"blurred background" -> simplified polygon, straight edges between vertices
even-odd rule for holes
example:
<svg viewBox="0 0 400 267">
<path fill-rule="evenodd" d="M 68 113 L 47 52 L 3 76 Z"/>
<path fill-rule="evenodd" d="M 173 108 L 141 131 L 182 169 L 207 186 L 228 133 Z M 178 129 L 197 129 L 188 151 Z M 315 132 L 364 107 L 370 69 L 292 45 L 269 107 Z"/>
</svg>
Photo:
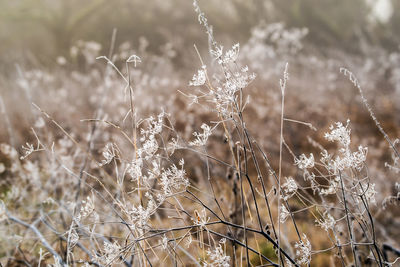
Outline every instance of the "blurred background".
<svg viewBox="0 0 400 267">
<path fill-rule="evenodd" d="M 101 53 L 107 52 L 110 44 L 110 38 L 113 28 L 118 28 L 117 44 L 128 42 L 135 48 L 139 47 L 140 37 L 146 38 L 149 44 L 148 49 L 154 53 L 162 53 L 162 47 L 167 43 L 173 44 L 180 53 L 192 48 L 193 42 L 199 46 L 206 41 L 194 13 L 191 1 L 183 0 L 162 1 L 158 0 L 143 1 L 137 0 L 72 0 L 68 1 L 58 0 L 19 0 L 11 1 L 1 0 L 0 5 L 0 56 L 2 73 L 13 70 L 9 65 L 18 62 L 34 65 L 50 66 L 56 63 L 57 56 L 63 56 L 70 60 L 70 50 L 79 40 L 94 41 L 101 44 Z M 220 39 L 225 38 L 242 43 L 250 39 L 253 28 L 263 23 L 282 22 L 287 28 L 307 28 L 309 32 L 303 41 L 307 48 L 314 49 L 315 53 L 326 55 L 332 49 L 356 55 L 367 53 L 366 49 L 372 46 L 390 52 L 398 51 L 400 31 L 400 15 L 395 12 L 400 6 L 399 0 L 313 0 L 295 1 L 261 0 L 232 0 L 210 1 L 204 0 L 200 3 L 215 28 L 215 32 Z M 177 55 L 175 64 L 184 64 L 183 59 Z"/>
</svg>

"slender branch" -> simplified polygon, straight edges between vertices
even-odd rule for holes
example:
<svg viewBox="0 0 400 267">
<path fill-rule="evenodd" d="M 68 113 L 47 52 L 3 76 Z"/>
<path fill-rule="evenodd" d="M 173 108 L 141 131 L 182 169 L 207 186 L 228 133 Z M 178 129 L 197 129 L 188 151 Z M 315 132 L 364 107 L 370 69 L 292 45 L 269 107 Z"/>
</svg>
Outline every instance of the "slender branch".
<svg viewBox="0 0 400 267">
<path fill-rule="evenodd" d="M 44 237 L 40 231 L 33 225 L 25 222 L 14 216 L 8 213 L 7 209 L 6 212 L 6 214 L 9 220 L 10 220 L 32 230 L 39 239 L 43 246 L 57 259 L 59 263 L 63 265 L 64 263 L 63 259 L 62 258 L 52 247 Z"/>
</svg>

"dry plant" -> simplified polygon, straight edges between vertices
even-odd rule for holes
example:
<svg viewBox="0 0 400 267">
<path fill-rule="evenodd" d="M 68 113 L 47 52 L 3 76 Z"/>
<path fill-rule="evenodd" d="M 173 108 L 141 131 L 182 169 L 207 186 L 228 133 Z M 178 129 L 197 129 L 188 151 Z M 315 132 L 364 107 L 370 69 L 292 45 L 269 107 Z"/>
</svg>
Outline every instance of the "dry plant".
<svg viewBox="0 0 400 267">
<path fill-rule="evenodd" d="M 208 37 L 211 60 L 208 66 L 195 45 L 199 67 L 186 89 L 179 92 L 189 101 L 191 107 L 208 115 L 193 119 L 178 107 L 179 119 L 168 113 L 168 108 L 157 115 L 143 117 L 141 98 L 144 75 L 139 69 L 146 61 L 145 57 L 114 52 L 115 31 L 109 55 L 96 58 L 107 63 L 106 70 L 101 74 L 94 69 L 92 76 L 103 79 L 103 84 L 89 100 L 97 109 L 91 119 L 80 118 L 82 123 L 89 127 L 81 133 L 74 133 L 37 104 L 33 104 L 30 115 L 35 123 L 31 130 L 33 139 L 22 147 L 21 155 L 9 144 L 0 145 L 0 175 L 3 180 L 0 213 L 1 257 L 7 258 L 6 266 L 170 266 L 396 266 L 400 258 L 399 241 L 385 232 L 385 225 L 375 218 L 386 209 L 396 209 L 399 203 L 400 185 L 396 182 L 393 194 L 381 197 L 382 205 L 376 201 L 380 186 L 368 166 L 368 148 L 351 140 L 351 121 L 335 122 L 323 135 L 312 123 L 286 117 L 286 97 L 291 90 L 290 67 L 288 63 L 283 65 L 278 104 L 279 126 L 278 153 L 271 152 L 250 128 L 253 122 L 245 113 L 254 107 L 247 89 L 258 78 L 239 60 L 240 45 L 236 44 L 226 51 L 216 39 L 211 25 L 195 0 L 194 9 Z M 339 69 L 359 91 L 367 111 L 388 144 L 393 161 L 385 164 L 389 172 L 399 173 L 398 139 L 392 140 L 379 122 L 358 81 L 348 69 Z M 298 153 L 286 133 L 286 124 L 294 124 L 325 138 L 324 144 L 308 137 L 310 152 Z M 81 43 L 73 49 L 88 58 L 89 66 L 93 65 L 99 47 L 92 43 Z M 288 55 L 302 46 L 297 42 L 275 42 L 282 49 L 286 46 Z M 276 24 L 268 28 L 265 38 L 282 34 L 282 25 Z M 21 83 L 29 96 L 32 79 L 21 76 Z M 296 30 L 287 33 L 299 40 L 306 34 L 307 30 Z M 2 100 L 2 115 L 7 121 L 9 136 L 13 130 Z M 74 73 L 89 86 L 94 83 L 93 79 Z M 251 60 L 250 47 L 253 39 L 245 49 L 247 58 Z M 66 106 L 66 114 L 74 114 L 73 107 Z M 176 125 L 185 119 L 187 124 L 183 127 Z M 64 105 L 58 99 L 53 105 Z"/>
</svg>

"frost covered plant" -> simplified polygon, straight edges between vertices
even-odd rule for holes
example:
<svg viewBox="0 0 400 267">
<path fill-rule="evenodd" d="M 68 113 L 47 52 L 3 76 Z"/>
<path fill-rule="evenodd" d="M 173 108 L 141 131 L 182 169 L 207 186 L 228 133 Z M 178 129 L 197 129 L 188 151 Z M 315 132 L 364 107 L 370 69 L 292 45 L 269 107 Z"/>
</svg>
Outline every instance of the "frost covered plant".
<svg viewBox="0 0 400 267">
<path fill-rule="evenodd" d="M 134 181 L 135 181 L 141 177 L 142 177 L 142 172 L 143 162 L 142 158 L 137 158 L 139 159 L 133 159 L 131 163 L 129 165 L 127 171 L 130 176 L 131 176 L 133 182 Z"/>
<path fill-rule="evenodd" d="M 226 64 L 231 63 L 236 61 L 239 55 L 240 47 L 239 43 L 232 45 L 232 49 L 228 50 L 222 58 L 220 54 L 216 54 L 216 58 L 218 58 L 218 63 L 221 64 Z M 220 49 L 221 53 L 222 51 L 222 46 Z"/>
<path fill-rule="evenodd" d="M 143 157 L 147 160 L 151 158 L 155 155 L 159 148 L 159 145 L 156 139 L 156 136 L 160 134 L 162 132 L 163 126 L 163 122 L 164 118 L 166 115 L 166 113 L 162 112 L 155 118 L 152 116 L 147 119 L 148 127 L 146 128 L 142 128 L 141 130 L 141 134 L 140 141 L 143 142 L 142 148 L 139 149 L 138 152 L 139 157 Z"/>
<path fill-rule="evenodd" d="M 192 146 L 205 146 L 209 137 L 210 135 L 211 137 L 212 132 L 211 127 L 204 123 L 201 125 L 201 129 L 203 129 L 203 133 L 194 132 L 193 135 L 197 138 L 193 141 L 192 141 L 188 143 Z"/>
<path fill-rule="evenodd" d="M 301 169 L 306 169 L 315 167 L 314 166 L 314 157 L 312 152 L 308 158 L 307 157 L 305 154 L 301 154 L 298 159 L 295 160 L 295 164 Z"/>
<path fill-rule="evenodd" d="M 115 145 L 111 143 L 107 143 L 102 153 L 102 154 L 104 158 L 101 163 L 101 166 L 109 164 L 116 156 L 117 154 L 117 149 Z"/>
<path fill-rule="evenodd" d="M 391 205 L 396 203 L 396 201 L 398 205 L 400 202 L 400 183 L 396 182 L 395 185 L 395 192 L 397 192 L 393 195 L 390 195 L 385 198 L 382 203 L 382 206 L 384 210 L 386 209 L 388 205 Z"/>
<path fill-rule="evenodd" d="M 366 193 L 365 191 L 365 196 L 368 201 L 373 204 L 376 204 L 376 201 L 375 196 L 377 192 L 376 193 L 375 187 L 375 183 L 371 183 L 366 186 L 367 188 Z"/>
<path fill-rule="evenodd" d="M 325 138 L 329 141 L 336 141 L 341 146 L 339 150 L 340 156 L 339 155 L 333 160 L 330 155 L 324 155 L 323 160 L 327 164 L 328 168 L 337 173 L 337 171 L 342 171 L 346 169 L 353 168 L 359 171 L 361 170 L 366 159 L 368 148 L 361 146 L 358 147 L 358 151 L 354 152 L 350 151 L 350 142 L 351 144 L 350 133 L 351 131 L 349 127 L 350 120 L 347 120 L 347 123 L 345 127 L 341 122 L 336 122 L 336 127 L 332 125 L 330 127 L 331 131 L 325 134 Z"/>
<path fill-rule="evenodd" d="M 208 217 L 206 211 L 204 207 L 201 211 L 202 212 L 198 212 L 197 210 L 194 211 L 195 215 L 194 219 L 193 217 L 192 219 L 195 225 L 197 225 L 201 227 L 201 228 L 205 228 L 207 223 L 210 221 L 210 217 Z"/>
<path fill-rule="evenodd" d="M 134 226 L 134 229 L 138 229 L 141 230 L 145 229 L 149 227 L 149 222 L 151 214 L 152 216 L 156 211 L 156 207 L 155 202 L 151 199 L 147 205 L 147 208 L 144 208 L 141 204 L 137 207 L 133 207 L 129 212 L 130 218 Z"/>
<path fill-rule="evenodd" d="M 106 88 L 119 87 L 129 89 L 131 104 L 115 94 L 117 101 L 98 113 L 105 116 L 90 122 L 107 123 L 93 130 L 93 134 L 68 134 L 72 127 L 63 131 L 68 138 L 59 139 L 58 134 L 44 139 L 47 130 L 52 133 L 40 119 L 34 119 L 44 148 L 52 147 L 35 158 L 37 162 L 13 160 L 12 164 L 0 154 L 0 176 L 23 177 L 24 181 L 36 181 L 39 186 L 34 189 L 29 185 L 23 194 L 36 197 L 36 188 L 40 189 L 39 206 L 35 201 L 26 213 L 26 223 L 14 229 L 26 228 L 30 231 L 36 229 L 44 234 L 36 237 L 51 255 L 62 254 L 61 266 L 87 261 L 92 265 L 105 266 L 125 265 L 130 266 L 189 265 L 220 266 L 241 266 L 260 257 L 260 265 L 274 265 L 297 266 L 301 264 L 311 264 L 311 253 L 335 256 L 343 247 L 345 265 L 350 265 L 352 260 L 347 249 L 355 243 L 359 249 L 381 243 L 372 236 L 373 225 L 369 223 L 367 202 L 376 203 L 375 184 L 365 184 L 371 177 L 358 177 L 358 172 L 365 164 L 367 149 L 361 146 L 355 151 L 351 151 L 350 124 L 335 123 L 325 137 L 330 141 L 338 143 L 339 152 L 331 155 L 318 144 L 323 152 L 321 161 L 327 169 L 318 168 L 313 154 L 302 154 L 290 165 L 290 159 L 281 158 L 278 178 L 276 172 L 275 146 L 269 146 L 274 140 L 258 143 L 256 129 L 246 126 L 248 115 L 252 116 L 253 112 L 245 114 L 248 105 L 246 87 L 256 78 L 246 65 L 241 65 L 239 51 L 249 60 L 248 53 L 259 57 L 260 51 L 272 58 L 280 53 L 292 55 L 301 49 L 301 40 L 307 30 L 287 31 L 282 24 L 273 24 L 252 33 L 261 41 L 256 43 L 272 50 L 255 49 L 237 44 L 225 48 L 214 40 L 212 29 L 195 0 L 195 9 L 209 37 L 209 50 L 214 64 L 207 68 L 199 52 L 200 66 L 189 83 L 192 101 L 216 113 L 201 117 L 211 120 L 197 131 L 190 127 L 200 119 L 191 116 L 203 111 L 193 110 L 186 112 L 170 94 L 164 102 L 173 103 L 178 118 L 189 122 L 175 128 L 165 112 L 143 119 L 147 111 L 137 108 L 142 95 L 135 93 L 159 78 L 128 67 L 139 64 L 143 60 L 134 54 L 126 60 L 131 51 L 124 57 L 117 55 L 119 63 L 115 65 L 108 60 L 111 71 L 118 70 L 105 79 Z M 312 232 L 315 228 L 327 235 L 325 240 L 307 238 L 302 231 Z M 276 257 L 267 258 L 258 240 L 275 248 Z M 289 76 L 286 68 L 280 84 L 283 97 Z M 27 144 L 21 153 L 29 155 L 37 150 L 36 146 Z M 13 221 L 10 217 L 0 228 L 0 235 Z M 6 219 L 5 207 L 0 205 L 0 221 Z M 63 239 L 68 233 L 67 252 L 63 254 Z M 105 114 L 107 108 L 116 107 L 116 114 Z M 113 81 L 113 75 L 123 77 L 122 84 Z M 120 63 L 128 63 L 126 71 L 117 69 Z M 224 240 L 216 243 L 215 238 L 225 237 L 230 240 L 226 245 Z M 53 158 L 47 171 L 45 157 Z M 187 174 L 194 174 L 192 187 Z M 60 240 L 60 245 L 50 242 L 45 242 L 48 237 L 51 241 Z M 282 126 L 285 117 L 282 97 Z M 198 248 L 204 249 L 200 259 L 195 259 L 199 255 Z M 252 61 L 245 59 L 251 68 L 256 68 Z M 183 156 L 190 165 L 184 165 L 184 161 L 177 162 Z M 303 173 L 304 181 L 299 180 L 299 170 Z M 258 106 L 252 105 L 249 109 L 255 109 L 258 115 Z M 7 209 L 14 204 L 7 199 Z M 81 199 L 92 191 L 92 197 Z M 19 193 L 6 192 L 8 197 Z M 295 253 L 288 245 L 294 243 Z M 350 236 L 345 234 L 347 223 Z M 142 68 L 148 55 L 144 54 Z M 96 84 L 89 78 L 87 84 Z M 210 140 L 210 136 L 216 133 L 215 139 Z M 286 143 L 289 153 L 291 142 Z M 104 73 L 98 72 L 96 80 Z M 281 178 L 286 176 L 286 181 L 281 183 Z M 34 222 L 31 227 L 26 226 L 29 222 Z M 194 130 L 193 136 L 185 137 Z M 185 136 L 180 134 L 183 127 Z M 283 232 L 280 224 L 285 224 Z"/>
<path fill-rule="evenodd" d="M 142 62 L 140 57 L 136 55 L 132 55 L 125 61 L 128 63 L 134 63 L 134 67 L 137 67 L 137 64 Z"/>
<path fill-rule="evenodd" d="M 179 168 L 175 165 L 174 164 L 169 168 L 165 170 L 161 173 L 160 186 L 162 187 L 163 195 L 161 198 L 164 198 L 178 192 L 185 191 L 186 189 L 189 185 L 189 180 L 187 179 L 185 170 L 183 169 L 184 161 L 182 160 L 181 159 L 180 164 L 181 168 Z"/>
<path fill-rule="evenodd" d="M 103 246 L 103 255 L 97 259 L 104 264 L 109 265 L 116 262 L 121 252 L 121 246 L 116 242 L 112 243 L 104 241 Z"/>
<path fill-rule="evenodd" d="M 237 107 L 237 97 L 238 93 L 250 84 L 255 78 L 255 73 L 248 74 L 248 66 L 242 67 L 238 66 L 237 61 L 239 54 L 240 48 L 239 44 L 234 44 L 231 49 L 230 49 L 224 53 L 223 46 L 217 43 L 214 37 L 211 25 L 209 25 L 208 21 L 198 4 L 195 0 L 193 4 L 199 20 L 200 24 L 204 26 L 208 35 L 210 42 L 210 53 L 213 58 L 219 65 L 221 69 L 221 73 L 214 75 L 214 81 L 206 84 L 209 91 L 205 96 L 210 96 L 212 101 L 216 106 L 219 114 L 227 118 Z M 193 76 L 193 80 L 188 84 L 193 85 L 204 85 L 207 77 L 207 69 L 204 65 L 200 71 Z"/>
<path fill-rule="evenodd" d="M 154 136 L 161 133 L 163 128 L 163 123 L 164 119 L 168 114 L 164 112 L 159 113 L 156 118 L 152 116 L 151 116 L 146 120 L 148 124 L 147 128 L 143 128 L 141 129 L 141 133 L 143 136 L 141 141 L 142 141 L 146 140 L 143 138 L 150 136 Z"/>
<path fill-rule="evenodd" d="M 146 141 L 144 142 L 142 150 L 147 154 L 146 157 L 146 159 L 148 159 L 152 157 L 157 151 L 159 147 L 158 144 L 158 143 L 154 135 L 150 135 Z"/>
<path fill-rule="evenodd" d="M 296 256 L 299 264 L 301 264 L 308 265 L 311 261 L 311 244 L 306 235 L 304 233 L 302 239 L 302 240 L 298 242 L 296 242 L 294 246 L 296 250 Z"/>
<path fill-rule="evenodd" d="M 316 220 L 317 224 L 323 229 L 326 231 L 329 231 L 329 229 L 333 229 L 336 223 L 336 220 L 327 212 L 325 212 L 323 218 L 324 219 L 320 219 Z"/>
<path fill-rule="evenodd" d="M 332 178 L 329 182 L 329 186 L 327 188 L 323 188 L 320 190 L 320 194 L 323 195 L 328 195 L 335 194 L 337 191 L 339 187 L 340 176 L 335 176 L 333 180 Z"/>
<path fill-rule="evenodd" d="M 82 205 L 80 210 L 80 214 L 82 218 L 88 217 L 89 216 L 93 213 L 95 209 L 93 195 L 92 197 L 88 196 L 87 196 L 86 200 L 84 200 L 82 201 Z"/>
<path fill-rule="evenodd" d="M 237 93 L 249 85 L 255 78 L 255 74 L 248 74 L 248 68 L 244 67 L 238 71 L 224 70 L 224 81 L 220 81 L 218 85 L 217 83 L 216 89 L 210 91 L 210 95 L 213 97 L 213 101 L 217 106 L 220 111 L 223 115 L 227 116 L 231 113 L 230 109 L 233 107 L 236 108 L 236 101 Z"/>
<path fill-rule="evenodd" d="M 54 264 L 48 264 L 48 267 L 63 267 L 66 265 L 63 265 L 60 261 L 60 260 L 57 256 L 53 255 Z"/>
<path fill-rule="evenodd" d="M 168 239 L 166 235 L 164 234 L 161 240 L 161 245 L 163 249 L 167 251 L 168 249 Z"/>
<path fill-rule="evenodd" d="M 349 127 L 350 120 L 347 120 L 347 123 L 345 127 L 342 122 L 337 122 L 336 124 L 336 128 L 333 124 L 329 127 L 330 131 L 331 132 L 325 133 L 325 138 L 329 141 L 335 141 L 339 142 L 340 145 L 345 148 L 349 147 L 351 141 L 350 139 L 350 135 L 351 131 Z"/>
<path fill-rule="evenodd" d="M 72 230 L 69 236 L 69 240 L 70 248 L 72 248 L 77 244 L 79 240 L 79 236 L 75 230 Z"/>
<path fill-rule="evenodd" d="M 293 196 L 297 192 L 298 186 L 294 179 L 291 177 L 287 178 L 286 177 L 286 182 L 280 187 L 282 187 L 283 197 L 284 200 L 287 200 Z"/>
<path fill-rule="evenodd" d="M 22 148 L 24 151 L 24 155 L 20 157 L 20 159 L 24 159 L 28 157 L 30 155 L 35 151 L 34 145 L 29 143 L 25 143 L 27 144 L 24 146 L 22 146 Z"/>
<path fill-rule="evenodd" d="M 198 73 L 193 75 L 192 81 L 189 82 L 189 85 L 192 86 L 201 86 L 205 84 L 206 80 L 206 66 L 203 66 L 202 69 L 198 70 Z"/>
<path fill-rule="evenodd" d="M 290 215 L 290 214 L 286 207 L 282 204 L 280 210 L 279 218 L 280 222 L 280 223 L 284 223 Z"/>
<path fill-rule="evenodd" d="M 400 174 L 400 159 L 398 155 L 395 151 L 392 151 L 392 161 L 394 161 L 390 164 L 387 162 L 385 162 L 385 167 L 386 167 L 392 171 L 398 174 L 399 172 Z M 395 139 L 393 142 L 393 147 L 397 146 L 400 142 L 400 139 Z"/>
<path fill-rule="evenodd" d="M 204 262 L 204 265 L 202 266 L 209 267 L 230 267 L 230 256 L 227 256 L 224 251 L 220 243 L 213 250 L 209 249 L 207 250 L 207 254 L 209 258 L 208 261 Z"/>
<path fill-rule="evenodd" d="M 193 239 L 191 235 L 190 234 L 186 240 L 185 244 L 186 248 L 189 248 L 193 241 Z"/>
</svg>

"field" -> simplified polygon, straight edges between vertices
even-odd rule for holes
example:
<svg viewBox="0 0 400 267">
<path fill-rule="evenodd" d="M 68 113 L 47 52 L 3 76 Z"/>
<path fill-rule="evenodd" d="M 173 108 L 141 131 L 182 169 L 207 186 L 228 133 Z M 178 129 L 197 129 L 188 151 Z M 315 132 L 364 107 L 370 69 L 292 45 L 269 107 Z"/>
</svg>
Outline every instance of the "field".
<svg viewBox="0 0 400 267">
<path fill-rule="evenodd" d="M 13 3 L 0 2 L 0 52 L 0 266 L 362 266 L 400 266 L 400 139 L 400 50 L 398 35 L 400 16 L 393 12 L 384 18 L 377 15 L 380 7 L 364 0 L 345 1 L 309 0 L 296 4 L 289 1 L 272 1 L 268 4 L 260 1 L 141 1 L 137 0 L 47 1 L 20 0 Z M 389 1 L 393 10 L 400 5 L 397 0 Z"/>
</svg>

